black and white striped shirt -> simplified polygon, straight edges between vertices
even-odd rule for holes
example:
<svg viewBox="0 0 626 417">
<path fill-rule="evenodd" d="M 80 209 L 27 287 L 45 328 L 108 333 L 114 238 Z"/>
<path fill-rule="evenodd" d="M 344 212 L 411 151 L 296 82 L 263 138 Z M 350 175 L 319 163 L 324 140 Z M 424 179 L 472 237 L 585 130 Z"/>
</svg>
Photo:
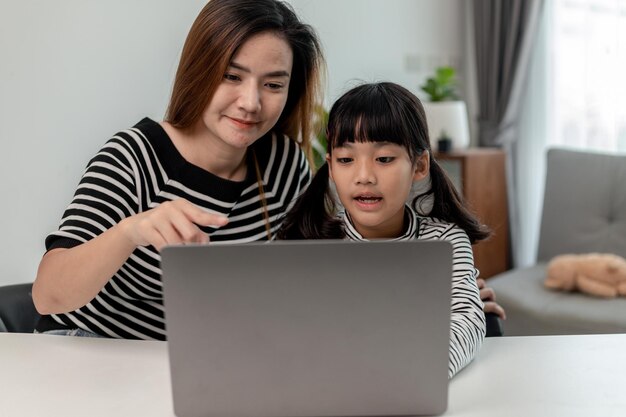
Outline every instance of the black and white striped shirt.
<svg viewBox="0 0 626 417">
<path fill-rule="evenodd" d="M 158 123 L 146 118 L 131 129 L 119 133 L 109 140 L 88 164 L 71 203 L 65 211 L 59 230 L 49 235 L 46 240 L 46 249 L 73 247 L 92 239 L 127 217 L 151 209 L 166 201 L 184 198 L 212 213 L 219 213 L 229 218 L 229 223 L 220 229 L 204 228 L 212 241 L 241 243 L 268 239 L 253 156 L 255 153 L 260 169 L 272 233 L 278 229 L 283 216 L 310 180 L 310 169 L 306 158 L 296 143 L 286 137 L 269 134 L 258 140 L 249 148 L 247 177 L 244 181 L 236 182 L 218 177 L 186 161 L 175 148 L 167 134 Z M 64 326 L 83 329 L 114 338 L 166 340 L 160 262 L 160 255 L 152 246 L 138 247 L 93 300 L 83 307 L 69 313 L 52 315 L 46 318 Z"/>
<path fill-rule="evenodd" d="M 444 222 L 434 218 L 420 217 L 407 205 L 405 211 L 405 229 L 402 235 L 392 240 L 407 240 L 411 239 L 428 240 L 442 240 L 449 241 L 453 248 L 453 266 L 451 302 L 451 325 L 449 355 L 449 378 L 451 378 L 474 358 L 482 344 L 486 329 L 483 307 L 476 281 L 479 272 L 474 266 L 472 249 L 467 233 L 454 224 Z M 354 227 L 349 216 L 344 211 L 338 215 L 343 218 L 346 237 L 352 240 L 365 240 Z"/>
</svg>

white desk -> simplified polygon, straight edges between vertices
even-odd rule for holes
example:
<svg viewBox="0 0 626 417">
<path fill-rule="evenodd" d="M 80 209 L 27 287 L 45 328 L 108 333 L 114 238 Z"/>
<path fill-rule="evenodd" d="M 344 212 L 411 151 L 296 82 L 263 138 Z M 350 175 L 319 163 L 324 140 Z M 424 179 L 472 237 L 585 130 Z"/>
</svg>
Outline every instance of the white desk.
<svg viewBox="0 0 626 417">
<path fill-rule="evenodd" d="M 0 334 L 0 416 L 62 416 L 173 417 L 166 343 L 19 334 Z M 626 416 L 626 335 L 508 337 L 487 339 L 478 357 L 473 363 L 454 378 L 450 385 L 449 409 L 445 416 L 471 417 L 596 416 Z"/>
</svg>

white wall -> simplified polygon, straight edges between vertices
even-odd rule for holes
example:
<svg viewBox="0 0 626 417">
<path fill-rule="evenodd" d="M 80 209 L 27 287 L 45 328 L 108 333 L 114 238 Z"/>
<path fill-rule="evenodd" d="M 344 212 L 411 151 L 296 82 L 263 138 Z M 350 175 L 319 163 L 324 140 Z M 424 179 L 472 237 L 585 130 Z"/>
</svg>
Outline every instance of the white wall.
<svg viewBox="0 0 626 417">
<path fill-rule="evenodd" d="M 88 160 L 112 134 L 135 123 L 144 116 L 161 119 L 165 110 L 180 50 L 189 27 L 206 0 L 0 0 L 0 175 L 3 181 L 0 219 L 3 235 L 0 241 L 0 285 L 33 281 L 44 246 L 44 237 L 56 227 Z M 328 61 L 329 72 L 328 105 L 356 81 L 390 80 L 401 83 L 416 93 L 426 74 L 437 65 L 464 61 L 464 0 L 290 0 L 294 7 L 320 33 Z"/>
<path fill-rule="evenodd" d="M 329 70 L 328 91 L 325 98 L 327 108 L 342 93 L 359 82 L 394 81 L 408 88 L 424 100 L 425 95 L 419 88 L 426 78 L 434 73 L 435 68 L 444 65 L 451 65 L 457 69 L 461 97 L 467 102 L 471 143 L 476 144 L 478 106 L 474 54 L 473 22 L 470 1 L 463 0 L 288 0 L 302 17 L 319 32 L 325 51 Z"/>
<path fill-rule="evenodd" d="M 288 0 L 302 17 L 315 28 L 321 37 L 327 60 L 329 77 L 328 84 L 327 104 L 331 104 L 343 92 L 360 81 L 370 82 L 388 80 L 402 84 L 421 97 L 419 86 L 437 66 L 450 64 L 460 68 L 460 77 L 464 77 L 465 43 L 465 0 Z"/>
<path fill-rule="evenodd" d="M 144 116 L 162 119 L 181 47 L 191 23 L 205 2 L 201 0 L 172 1 L 168 0 L 1 0 L 0 27 L 0 173 L 2 185 L 0 256 L 0 284 L 33 281 L 39 260 L 44 251 L 44 237 L 55 229 L 88 160 L 112 134 L 135 123 Z"/>
</svg>

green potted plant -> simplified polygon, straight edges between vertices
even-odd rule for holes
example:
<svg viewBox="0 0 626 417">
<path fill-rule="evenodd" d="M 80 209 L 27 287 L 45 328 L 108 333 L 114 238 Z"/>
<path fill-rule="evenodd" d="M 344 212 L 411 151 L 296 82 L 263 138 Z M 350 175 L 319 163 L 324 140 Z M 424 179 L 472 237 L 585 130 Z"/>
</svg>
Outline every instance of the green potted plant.
<svg viewBox="0 0 626 417">
<path fill-rule="evenodd" d="M 422 90 L 427 93 L 431 102 L 435 102 L 457 100 L 458 96 L 456 92 L 457 83 L 456 78 L 456 72 L 454 68 L 450 67 L 440 67 L 437 68 L 434 76 L 427 78 L 426 82 L 421 87 Z"/>
<path fill-rule="evenodd" d="M 467 148 L 469 144 L 469 130 L 467 116 L 467 109 L 464 101 L 460 100 L 457 91 L 456 69 L 447 66 L 437 68 L 434 75 L 428 78 L 420 87 L 428 96 L 428 100 L 423 103 L 427 118 L 431 142 L 438 145 L 438 149 L 445 151 Z"/>
</svg>

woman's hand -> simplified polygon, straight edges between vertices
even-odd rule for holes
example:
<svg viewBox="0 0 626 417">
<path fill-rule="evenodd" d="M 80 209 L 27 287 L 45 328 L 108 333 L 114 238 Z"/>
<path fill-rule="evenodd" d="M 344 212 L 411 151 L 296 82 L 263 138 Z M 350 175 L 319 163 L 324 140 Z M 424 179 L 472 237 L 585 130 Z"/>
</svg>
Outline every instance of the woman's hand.
<svg viewBox="0 0 626 417">
<path fill-rule="evenodd" d="M 480 291 L 480 297 L 484 304 L 484 313 L 494 313 L 498 315 L 500 319 L 505 320 L 506 316 L 505 310 L 495 301 L 496 299 L 495 291 L 491 287 L 486 287 L 486 283 L 484 279 L 478 277 L 477 284 Z"/>
<path fill-rule="evenodd" d="M 198 226 L 224 226 L 228 221 L 227 217 L 209 213 L 188 201 L 183 199 L 163 203 L 152 209 L 127 218 L 93 239 L 69 249 L 59 248 L 47 252 L 42 259 L 33 288 L 33 299 L 40 314 L 64 313 L 81 307 L 93 299 L 138 246 L 152 245 L 159 251 L 167 244 L 202 243 L 208 242 L 208 237 Z"/>
<path fill-rule="evenodd" d="M 228 219 L 223 216 L 206 212 L 199 207 L 184 199 L 178 199 L 173 201 L 165 202 L 154 208 L 123 220 L 120 224 L 124 235 L 136 246 L 146 246 L 151 245 L 160 251 L 165 245 L 193 243 L 207 243 L 210 239 L 198 226 L 222 227 L 228 223 Z"/>
</svg>

